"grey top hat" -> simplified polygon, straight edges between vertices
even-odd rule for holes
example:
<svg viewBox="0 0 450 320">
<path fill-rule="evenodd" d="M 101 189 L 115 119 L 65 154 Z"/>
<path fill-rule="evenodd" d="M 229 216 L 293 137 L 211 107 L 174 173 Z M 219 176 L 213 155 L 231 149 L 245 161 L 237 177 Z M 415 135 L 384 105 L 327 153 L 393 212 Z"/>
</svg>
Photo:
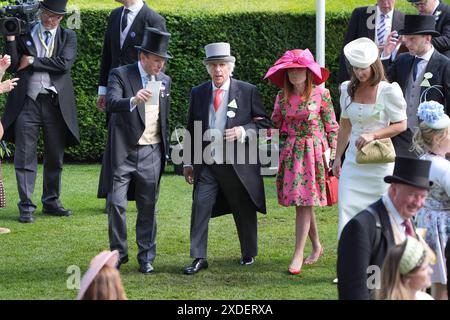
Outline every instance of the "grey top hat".
<svg viewBox="0 0 450 320">
<path fill-rule="evenodd" d="M 223 42 L 219 42 L 217 43 L 212 43 L 205 46 L 205 48 L 206 58 L 202 61 L 205 65 L 209 63 L 209 62 L 213 62 L 222 61 L 235 63 L 235 57 L 230 55 L 230 44 L 228 43 Z"/>
</svg>

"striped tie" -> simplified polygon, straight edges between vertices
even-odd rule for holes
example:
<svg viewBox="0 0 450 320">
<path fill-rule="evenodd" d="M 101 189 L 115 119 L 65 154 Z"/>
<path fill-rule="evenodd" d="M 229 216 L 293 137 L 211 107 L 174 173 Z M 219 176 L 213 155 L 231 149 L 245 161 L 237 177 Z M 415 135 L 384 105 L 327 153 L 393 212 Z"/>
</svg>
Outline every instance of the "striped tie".
<svg viewBox="0 0 450 320">
<path fill-rule="evenodd" d="M 378 45 L 380 45 L 384 44 L 384 40 L 386 29 L 385 19 L 386 15 L 382 13 L 380 15 L 380 19 L 377 34 Z"/>
</svg>

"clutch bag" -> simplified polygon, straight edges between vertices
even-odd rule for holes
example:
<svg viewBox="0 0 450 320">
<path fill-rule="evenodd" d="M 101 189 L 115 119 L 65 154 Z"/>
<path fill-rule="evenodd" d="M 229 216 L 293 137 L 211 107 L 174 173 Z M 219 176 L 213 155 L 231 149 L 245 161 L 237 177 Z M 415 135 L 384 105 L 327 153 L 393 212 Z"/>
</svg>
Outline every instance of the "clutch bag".
<svg viewBox="0 0 450 320">
<path fill-rule="evenodd" d="M 365 164 L 388 163 L 395 162 L 396 153 L 392 142 L 390 138 L 381 139 L 372 141 L 356 152 L 356 162 L 359 164 Z"/>
</svg>

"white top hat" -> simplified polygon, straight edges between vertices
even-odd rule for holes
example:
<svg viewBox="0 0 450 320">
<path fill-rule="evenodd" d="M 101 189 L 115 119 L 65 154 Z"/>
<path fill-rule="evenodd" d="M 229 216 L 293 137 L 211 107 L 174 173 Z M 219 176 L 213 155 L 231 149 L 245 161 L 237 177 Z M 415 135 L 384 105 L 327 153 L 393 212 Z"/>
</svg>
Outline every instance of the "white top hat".
<svg viewBox="0 0 450 320">
<path fill-rule="evenodd" d="M 217 43 L 212 43 L 205 46 L 205 49 L 206 57 L 203 61 L 204 64 L 207 64 L 208 62 L 217 61 L 235 62 L 235 57 L 231 56 L 230 51 L 230 44 L 228 43 L 223 42 L 219 42 Z"/>
<path fill-rule="evenodd" d="M 379 55 L 379 51 L 377 45 L 373 41 L 368 38 L 363 37 L 352 41 L 347 44 L 344 48 L 344 54 L 351 66 L 364 69 L 367 68 L 374 63 L 377 59 Z"/>
</svg>

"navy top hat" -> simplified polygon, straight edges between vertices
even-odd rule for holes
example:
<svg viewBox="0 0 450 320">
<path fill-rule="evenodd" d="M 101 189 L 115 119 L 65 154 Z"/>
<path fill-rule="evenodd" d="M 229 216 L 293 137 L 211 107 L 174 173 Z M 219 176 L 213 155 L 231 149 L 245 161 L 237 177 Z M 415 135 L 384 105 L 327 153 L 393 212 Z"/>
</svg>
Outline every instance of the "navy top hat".
<svg viewBox="0 0 450 320">
<path fill-rule="evenodd" d="M 439 32 L 435 30 L 436 24 L 435 16 L 431 15 L 405 15 L 404 25 L 404 29 L 398 31 L 398 35 L 425 35 L 440 36 Z"/>
<path fill-rule="evenodd" d="M 168 59 L 173 58 L 167 51 L 169 40 L 171 34 L 166 32 L 161 31 L 155 28 L 146 27 L 144 33 L 143 40 L 141 46 L 135 46 L 138 50 L 147 52 Z"/>
<path fill-rule="evenodd" d="M 395 161 L 395 165 L 393 175 L 386 176 L 383 180 L 387 183 L 400 183 L 410 185 L 419 188 L 428 190 L 433 184 L 433 182 L 429 180 L 429 173 L 431 165 L 431 161 L 426 160 L 422 160 L 414 158 L 404 157 L 396 157 Z"/>
<path fill-rule="evenodd" d="M 66 12 L 66 7 L 68 0 L 43 0 L 40 4 L 41 7 L 46 10 L 56 14 L 64 15 Z"/>
</svg>

